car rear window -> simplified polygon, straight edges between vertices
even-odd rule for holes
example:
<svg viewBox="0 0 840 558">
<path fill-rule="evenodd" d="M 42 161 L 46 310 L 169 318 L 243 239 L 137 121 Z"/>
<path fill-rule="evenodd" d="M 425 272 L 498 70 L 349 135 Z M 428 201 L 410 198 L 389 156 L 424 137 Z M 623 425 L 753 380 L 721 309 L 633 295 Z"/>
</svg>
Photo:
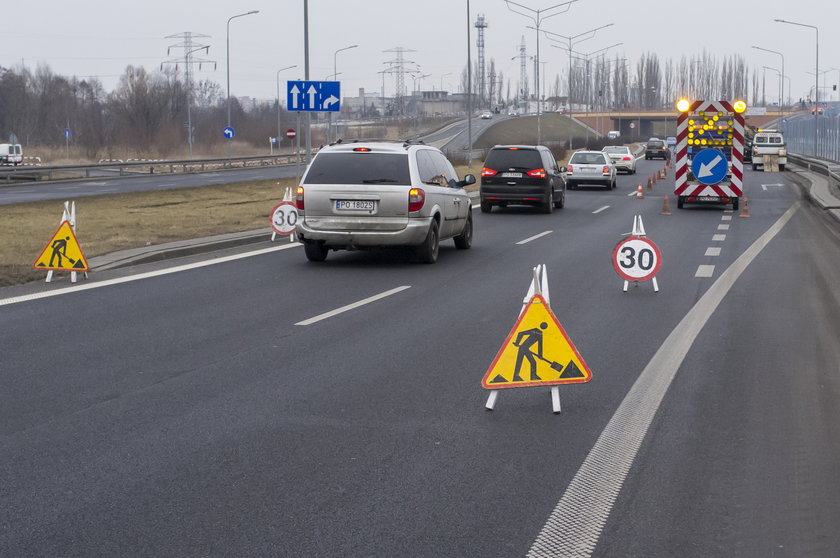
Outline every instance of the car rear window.
<svg viewBox="0 0 840 558">
<path fill-rule="evenodd" d="M 411 185 L 407 154 L 397 153 L 356 152 L 348 153 L 341 153 L 321 153 L 315 157 L 305 178 L 305 183 L 314 184 L 364 184 Z"/>
<path fill-rule="evenodd" d="M 754 140 L 755 144 L 783 144 L 782 136 L 756 136 Z"/>
<path fill-rule="evenodd" d="M 630 150 L 626 147 L 615 146 L 609 146 L 611 147 L 606 147 L 602 150 L 606 153 L 625 154 Z"/>
<path fill-rule="evenodd" d="M 521 169 L 537 169 L 543 167 L 542 159 L 537 151 L 533 149 L 506 149 L 491 149 L 485 161 L 484 166 L 494 170 L 514 168 Z"/>
<path fill-rule="evenodd" d="M 649 141 L 648 143 L 648 147 L 664 147 L 664 143 L 660 140 L 656 140 L 658 141 Z"/>
<path fill-rule="evenodd" d="M 577 152 L 572 155 L 569 163 L 584 164 L 605 164 L 605 156 L 601 153 L 591 153 Z"/>
</svg>

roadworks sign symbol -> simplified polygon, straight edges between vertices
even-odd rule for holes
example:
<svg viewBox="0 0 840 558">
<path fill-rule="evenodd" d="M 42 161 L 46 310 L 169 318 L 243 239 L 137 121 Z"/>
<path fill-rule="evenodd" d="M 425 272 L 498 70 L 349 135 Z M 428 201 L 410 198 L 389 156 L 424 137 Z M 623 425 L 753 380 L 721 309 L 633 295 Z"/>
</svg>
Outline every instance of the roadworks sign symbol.
<svg viewBox="0 0 840 558">
<path fill-rule="evenodd" d="M 507 388 L 540 386 L 587 382 L 592 378 L 592 373 L 543 297 L 537 294 L 532 297 L 491 364 L 482 381 L 483 388 L 493 390 Z"/>
<path fill-rule="evenodd" d="M 89 267 L 69 221 L 63 221 L 32 267 L 39 270 L 89 271 Z"/>
</svg>

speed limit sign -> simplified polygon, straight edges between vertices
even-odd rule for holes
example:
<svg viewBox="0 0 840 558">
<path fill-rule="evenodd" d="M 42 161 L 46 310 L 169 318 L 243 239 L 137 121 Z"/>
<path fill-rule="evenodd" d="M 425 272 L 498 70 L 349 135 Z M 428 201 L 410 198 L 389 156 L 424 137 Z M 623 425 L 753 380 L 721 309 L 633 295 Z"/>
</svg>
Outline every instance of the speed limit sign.
<svg viewBox="0 0 840 558">
<path fill-rule="evenodd" d="M 279 203 L 273 210 L 270 220 L 272 229 L 277 233 L 287 235 L 295 232 L 295 227 L 298 217 L 298 210 L 293 202 L 288 201 Z"/>
<path fill-rule="evenodd" d="M 646 237 L 638 236 L 630 236 L 620 241 L 616 246 L 612 255 L 613 265 L 616 271 L 625 281 L 632 282 L 646 281 L 654 278 L 661 266 L 662 261 L 661 254 L 655 243 Z"/>
</svg>

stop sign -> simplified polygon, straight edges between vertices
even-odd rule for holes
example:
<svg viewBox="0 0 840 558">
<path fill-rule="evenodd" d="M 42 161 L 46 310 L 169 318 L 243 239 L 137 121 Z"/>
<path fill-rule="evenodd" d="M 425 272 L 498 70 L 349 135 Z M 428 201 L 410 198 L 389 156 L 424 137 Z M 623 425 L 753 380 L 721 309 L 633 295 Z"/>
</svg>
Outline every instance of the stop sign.
<svg viewBox="0 0 840 558">
<path fill-rule="evenodd" d="M 288 129 L 286 132 L 286 137 L 289 139 L 294 139 L 296 136 L 296 131 L 293 129 Z"/>
</svg>

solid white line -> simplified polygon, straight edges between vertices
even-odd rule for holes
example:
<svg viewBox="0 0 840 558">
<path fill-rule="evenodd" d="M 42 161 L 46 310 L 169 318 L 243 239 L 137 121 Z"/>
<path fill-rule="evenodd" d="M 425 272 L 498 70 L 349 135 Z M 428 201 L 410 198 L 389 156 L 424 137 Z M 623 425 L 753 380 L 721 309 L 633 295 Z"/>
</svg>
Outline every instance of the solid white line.
<svg viewBox="0 0 840 558">
<path fill-rule="evenodd" d="M 76 293 L 82 291 L 126 283 L 209 266 L 261 255 L 273 252 L 301 246 L 301 243 L 291 243 L 269 248 L 184 265 L 125 277 L 77 285 L 45 292 L 4 299 L 0 299 L 0 306 L 35 300 L 57 296 Z"/>
<path fill-rule="evenodd" d="M 515 244 L 519 245 L 522 245 L 552 233 L 553 232 L 552 230 L 548 230 L 533 236 L 520 241 Z"/>
<path fill-rule="evenodd" d="M 319 315 L 297 323 L 294 325 L 307 326 L 317 322 L 365 305 L 410 288 L 407 284 L 367 298 L 359 301 Z"/>
<path fill-rule="evenodd" d="M 669 335 L 629 391 L 569 485 L 527 554 L 528 558 L 568 557 L 585 558 L 591 556 L 617 497 L 650 425 L 679 368 L 698 335 L 741 274 L 794 215 L 799 206 L 798 201 L 767 231 L 758 239 L 718 278 Z"/>
<path fill-rule="evenodd" d="M 725 241 L 726 239 L 726 235 L 724 234 L 716 234 L 712 236 L 712 241 Z"/>
<path fill-rule="evenodd" d="M 714 257 L 719 256 L 721 252 L 721 248 L 719 247 L 708 247 L 705 252 L 704 256 L 709 256 Z"/>
<path fill-rule="evenodd" d="M 715 265 L 699 265 L 695 275 L 696 278 L 706 278 L 714 276 Z"/>
<path fill-rule="evenodd" d="M 607 205 L 606 205 L 592 212 L 593 214 L 597 214 L 609 208 L 611 206 Z"/>
</svg>

